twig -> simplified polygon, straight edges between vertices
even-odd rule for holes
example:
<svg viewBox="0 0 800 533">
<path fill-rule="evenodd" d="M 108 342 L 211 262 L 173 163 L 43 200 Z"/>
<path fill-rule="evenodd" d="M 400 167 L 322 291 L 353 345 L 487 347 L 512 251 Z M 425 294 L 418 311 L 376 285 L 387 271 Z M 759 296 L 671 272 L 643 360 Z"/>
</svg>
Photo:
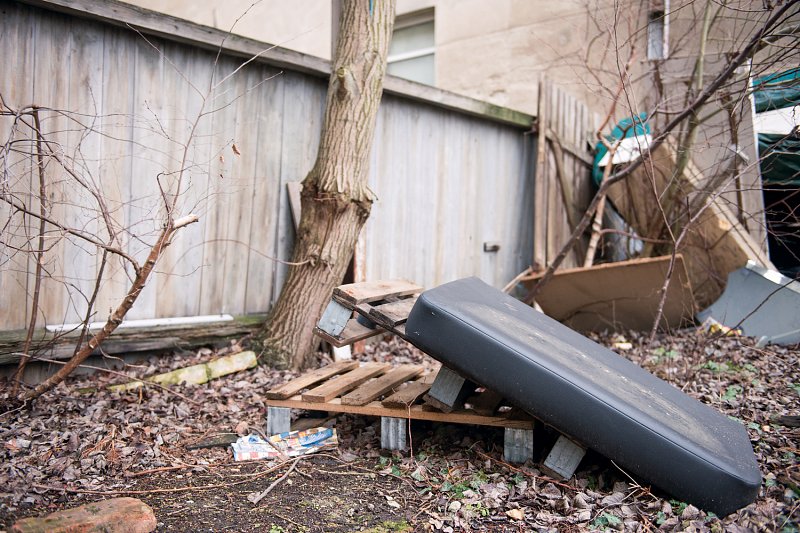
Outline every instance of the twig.
<svg viewBox="0 0 800 533">
<path fill-rule="evenodd" d="M 663 314 L 663 310 L 666 304 L 667 294 L 675 268 L 677 254 L 684 240 L 700 217 L 724 191 L 724 187 L 707 197 L 704 204 L 697 209 L 697 210 L 686 223 L 675 240 L 664 282 L 660 290 L 660 298 L 655 317 L 648 338 L 648 344 L 652 344 L 655 338 L 656 333 Z M 751 314 L 755 312 L 772 296 L 773 292 L 752 311 Z M 742 322 L 750 316 L 748 314 L 742 321 Z M 740 323 L 733 329 L 736 329 L 742 324 Z"/>
<path fill-rule="evenodd" d="M 93 291 L 86 305 L 86 312 L 82 324 L 81 332 L 75 344 L 73 355 L 79 351 L 86 337 L 89 332 L 89 328 L 94 311 L 95 303 L 101 287 L 102 286 L 103 276 L 108 257 L 108 252 L 104 249 L 99 268 L 95 280 Z"/>
<path fill-rule="evenodd" d="M 144 289 L 148 279 L 162 253 L 168 244 L 175 230 L 172 219 L 167 224 L 162 230 L 156 242 L 151 248 L 146 260 L 139 270 L 126 295 L 108 319 L 102 329 L 97 333 L 79 350 L 72 357 L 59 371 L 39 384 L 31 391 L 24 394 L 20 399 L 24 401 L 29 401 L 35 399 L 61 382 L 78 366 L 86 359 L 115 331 Z"/>
<path fill-rule="evenodd" d="M 605 207 L 607 200 L 607 196 L 603 195 L 597 207 L 592 225 L 592 232 L 583 265 L 584 268 L 592 267 L 596 251 L 602 232 L 602 226 Z"/>
<path fill-rule="evenodd" d="M 317 468 L 315 471 L 326 474 L 333 475 L 341 475 L 358 476 L 377 477 L 378 473 L 372 472 L 340 472 L 321 469 Z"/>
<path fill-rule="evenodd" d="M 174 466 L 154 468 L 135 472 L 131 472 L 127 471 L 122 473 L 130 477 L 138 477 L 155 473 L 172 471 L 198 467 L 199 466 L 207 466 L 205 465 L 197 465 L 188 464 L 184 465 Z"/>
<path fill-rule="evenodd" d="M 299 523 L 289 518 L 278 513 L 272 509 L 268 510 L 268 514 L 276 517 L 288 523 L 294 524 L 298 528 L 297 531 L 306 531 L 308 528 L 302 524 Z M 252 509 L 251 512 L 266 510 L 271 507 L 270 505 L 265 505 Z"/>
<path fill-rule="evenodd" d="M 73 228 L 68 227 L 61 223 L 50 217 L 43 216 L 32 211 L 21 204 L 15 202 L 11 199 L 4 196 L 1 199 L 15 210 L 43 221 L 56 227 L 63 232 L 85 241 L 100 249 L 102 249 L 119 256 L 129 262 L 137 273 L 141 268 L 137 261 L 130 255 L 118 248 L 110 246 L 100 241 L 93 237 Z"/>
<path fill-rule="evenodd" d="M 611 459 L 611 463 L 630 480 L 632 486 L 636 489 L 647 495 L 652 496 L 652 493 L 650 489 L 646 487 L 644 487 L 639 483 L 627 472 L 618 465 Z"/>
<path fill-rule="evenodd" d="M 291 465 L 284 475 L 279 478 L 270 484 L 268 488 L 256 496 L 249 500 L 255 505 L 256 505 L 265 497 L 279 484 L 287 478 L 295 468 L 301 457 L 297 457 Z"/>
<path fill-rule="evenodd" d="M 416 493 L 417 487 L 409 480 L 400 476 L 390 473 L 379 472 L 355 465 L 351 463 L 348 463 L 336 455 L 324 453 L 318 453 L 317 456 L 324 456 L 329 457 L 338 461 L 341 463 L 346 464 L 349 468 L 356 469 L 378 476 L 383 476 L 392 477 L 397 479 L 409 485 Z"/>
<path fill-rule="evenodd" d="M 526 269 L 521 272 L 516 276 L 507 284 L 503 287 L 502 292 L 507 294 L 519 283 L 521 279 L 534 272 L 533 268 L 529 265 Z"/>
<path fill-rule="evenodd" d="M 175 488 L 159 488 L 144 490 L 112 490 L 104 491 L 94 490 L 76 489 L 65 487 L 58 487 L 44 484 L 32 483 L 31 486 L 39 489 L 72 493 L 77 494 L 109 495 L 124 494 L 134 494 L 171 493 L 185 492 L 196 490 L 211 490 L 230 487 L 250 482 L 255 479 L 265 476 L 285 466 L 290 461 L 284 461 L 247 479 L 235 482 L 206 485 L 177 487 Z M 296 462 L 303 458 L 308 456 L 301 456 L 293 460 Z"/>
<path fill-rule="evenodd" d="M 412 523 L 423 513 L 429 511 L 432 506 L 432 502 L 428 502 L 420 507 L 420 509 L 412 518 Z"/>
<path fill-rule="evenodd" d="M 38 249 L 36 253 L 36 264 L 34 278 L 34 288 L 32 298 L 29 325 L 23 348 L 23 354 L 29 354 L 31 344 L 39 312 L 39 300 L 41 288 L 44 255 L 46 222 L 42 218 L 46 216 L 46 201 L 47 197 L 44 158 L 42 152 L 42 140 L 40 119 L 38 109 L 34 109 L 33 118 L 36 128 L 36 154 L 39 183 L 39 205 L 40 213 L 38 237 Z M 19 384 L 22 380 L 28 359 L 23 357 L 19 360 L 11 395 L 17 396 L 19 390 Z"/>
</svg>

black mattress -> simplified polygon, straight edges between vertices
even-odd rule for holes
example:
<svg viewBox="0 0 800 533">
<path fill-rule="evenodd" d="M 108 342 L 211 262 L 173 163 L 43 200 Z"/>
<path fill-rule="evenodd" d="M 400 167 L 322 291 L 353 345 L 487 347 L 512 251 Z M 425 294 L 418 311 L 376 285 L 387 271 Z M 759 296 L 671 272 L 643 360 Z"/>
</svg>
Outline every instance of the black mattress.
<svg viewBox="0 0 800 533">
<path fill-rule="evenodd" d="M 745 428 L 625 359 L 528 306 L 474 278 L 466 278 L 423 292 L 410 313 L 405 332 L 411 342 L 458 373 L 500 394 L 540 420 L 616 462 L 622 468 L 678 498 L 724 517 L 755 500 L 762 478 Z"/>
</svg>

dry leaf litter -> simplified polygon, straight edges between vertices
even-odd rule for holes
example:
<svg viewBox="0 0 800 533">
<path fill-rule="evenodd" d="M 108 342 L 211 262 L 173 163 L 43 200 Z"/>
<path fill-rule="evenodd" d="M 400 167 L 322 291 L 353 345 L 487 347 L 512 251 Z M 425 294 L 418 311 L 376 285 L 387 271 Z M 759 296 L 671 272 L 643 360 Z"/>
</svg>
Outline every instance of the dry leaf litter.
<svg viewBox="0 0 800 533">
<path fill-rule="evenodd" d="M 31 409 L 7 412 L 0 417 L 0 520 L 7 527 L 17 519 L 120 494 L 132 494 L 154 507 L 161 531 L 476 531 L 798 531 L 800 499 L 799 428 L 781 424 L 781 417 L 800 415 L 800 351 L 796 346 L 756 348 L 750 338 L 716 338 L 691 330 L 660 336 L 650 347 L 639 334 L 592 336 L 600 342 L 746 426 L 762 470 L 763 482 L 758 501 L 728 517 L 717 517 L 642 484 L 600 455 L 589 453 L 572 480 L 549 479 L 534 464 L 510 465 L 503 463 L 501 429 L 425 423 L 411 423 L 411 452 L 391 454 L 380 449 L 378 419 L 343 415 L 328 421 L 337 427 L 341 442 L 338 451 L 303 458 L 295 464 L 275 462 L 234 463 L 229 448 L 191 449 L 192 445 L 216 435 L 263 430 L 266 410 L 262 392 L 297 375 L 260 366 L 198 386 L 178 386 L 169 391 L 150 386 L 138 392 L 112 393 L 105 386 L 123 381 L 119 376 L 101 373 L 69 380 L 38 400 Z M 421 364 L 434 370 L 439 364 L 401 340 L 393 339 L 370 344 L 359 359 Z M 151 358 L 148 365 L 126 370 L 133 379 L 206 361 L 221 354 L 204 348 L 196 353 Z M 270 488 L 256 505 L 247 497 Z"/>
</svg>

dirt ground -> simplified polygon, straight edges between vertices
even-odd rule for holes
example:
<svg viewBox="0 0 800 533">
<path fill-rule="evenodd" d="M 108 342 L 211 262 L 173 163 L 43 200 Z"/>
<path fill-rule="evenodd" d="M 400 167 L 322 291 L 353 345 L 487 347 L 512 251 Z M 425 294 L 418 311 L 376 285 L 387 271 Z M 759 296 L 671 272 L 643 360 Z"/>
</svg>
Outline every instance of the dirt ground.
<svg viewBox="0 0 800 533">
<path fill-rule="evenodd" d="M 343 415 L 332 420 L 341 441 L 338 449 L 286 462 L 266 461 L 234 462 L 229 447 L 194 449 L 190 446 L 219 433 L 263 431 L 266 409 L 262 392 L 294 375 L 262 366 L 197 386 L 112 394 L 103 387 L 123 380 L 119 375 L 100 373 L 70 381 L 38 400 L 31 409 L 6 411 L 0 415 L 0 527 L 9 527 L 15 520 L 118 495 L 138 496 L 155 510 L 159 531 L 376 532 L 405 531 L 554 531 L 616 530 L 637 531 L 797 531 L 800 523 L 800 465 L 800 431 L 787 416 L 800 415 L 800 349 L 779 347 L 756 348 L 749 338 L 716 338 L 691 330 L 660 336 L 652 346 L 635 334 L 594 338 L 746 426 L 762 469 L 763 482 L 758 501 L 727 517 L 716 517 L 640 483 L 597 454 L 588 453 L 574 477 L 564 482 L 546 477 L 535 464 L 509 465 L 503 462 L 501 429 L 414 422 L 411 427 L 411 452 L 390 454 L 380 450 L 377 418 Z M 399 340 L 372 344 L 360 359 L 432 365 L 436 363 Z M 221 354 L 203 350 L 152 359 L 149 365 L 128 369 L 128 375 L 142 376 L 207 360 Z M 272 487 L 256 504 L 250 500 Z"/>
</svg>

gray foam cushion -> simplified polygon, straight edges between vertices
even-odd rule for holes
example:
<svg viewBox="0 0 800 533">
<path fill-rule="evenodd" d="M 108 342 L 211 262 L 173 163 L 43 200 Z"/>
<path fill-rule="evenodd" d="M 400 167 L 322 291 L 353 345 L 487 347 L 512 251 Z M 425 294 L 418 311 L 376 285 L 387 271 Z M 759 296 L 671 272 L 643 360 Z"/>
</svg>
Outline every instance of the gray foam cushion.
<svg viewBox="0 0 800 533">
<path fill-rule="evenodd" d="M 466 377 L 502 395 L 522 409 L 565 434 L 615 461 L 620 467 L 680 499 L 723 516 L 754 501 L 760 486 L 760 472 L 745 427 L 703 404 L 604 347 L 475 278 L 466 278 L 423 292 L 411 311 L 406 326 L 406 335 L 415 345 Z"/>
</svg>

